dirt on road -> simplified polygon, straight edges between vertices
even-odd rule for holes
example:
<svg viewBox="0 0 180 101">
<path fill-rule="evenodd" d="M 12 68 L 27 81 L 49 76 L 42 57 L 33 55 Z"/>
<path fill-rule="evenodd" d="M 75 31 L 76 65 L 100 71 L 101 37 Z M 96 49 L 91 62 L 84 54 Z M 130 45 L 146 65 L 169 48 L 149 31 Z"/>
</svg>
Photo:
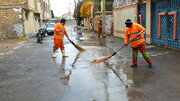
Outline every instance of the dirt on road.
<svg viewBox="0 0 180 101">
<path fill-rule="evenodd" d="M 0 53 L 3 53 L 12 49 L 15 47 L 28 41 L 29 38 L 27 37 L 23 37 L 21 38 L 12 38 L 4 39 L 0 39 Z"/>
</svg>

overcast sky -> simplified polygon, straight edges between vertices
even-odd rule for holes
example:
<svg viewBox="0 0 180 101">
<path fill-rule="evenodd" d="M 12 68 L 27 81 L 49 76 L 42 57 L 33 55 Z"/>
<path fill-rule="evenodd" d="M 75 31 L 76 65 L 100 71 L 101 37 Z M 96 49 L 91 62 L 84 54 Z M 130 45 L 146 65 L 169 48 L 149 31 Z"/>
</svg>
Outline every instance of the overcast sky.
<svg viewBox="0 0 180 101">
<path fill-rule="evenodd" d="M 73 14 L 74 8 L 74 0 L 50 0 L 51 8 L 52 11 L 53 9 L 54 15 L 59 17 L 63 15 L 65 13 L 69 12 L 68 6 L 69 8 L 70 6 L 70 10 Z"/>
</svg>

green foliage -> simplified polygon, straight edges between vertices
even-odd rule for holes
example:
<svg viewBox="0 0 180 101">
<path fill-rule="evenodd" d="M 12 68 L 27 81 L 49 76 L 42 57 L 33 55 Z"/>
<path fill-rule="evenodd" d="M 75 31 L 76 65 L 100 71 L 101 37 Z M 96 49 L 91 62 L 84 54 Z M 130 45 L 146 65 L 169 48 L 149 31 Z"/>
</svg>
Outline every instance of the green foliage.
<svg viewBox="0 0 180 101">
<path fill-rule="evenodd" d="M 100 4 L 101 0 L 82 0 L 82 2 L 91 1 L 93 1 L 95 4 L 95 11 L 101 11 L 101 5 Z M 106 4 L 106 10 L 112 10 L 112 7 L 108 7 L 111 5 L 113 5 L 111 4 L 115 1 L 113 0 L 104 0 L 109 4 Z"/>
<path fill-rule="evenodd" d="M 100 4 L 101 0 L 81 0 L 84 2 L 89 1 L 93 1 L 95 4 L 95 11 L 101 11 L 101 5 Z M 107 2 L 114 2 L 114 0 L 104 0 Z"/>
<path fill-rule="evenodd" d="M 79 25 L 80 25 L 80 21 L 84 19 L 83 18 L 79 16 L 82 15 L 80 13 L 80 9 L 82 5 L 84 2 L 83 1 L 79 1 L 76 6 L 74 13 L 74 18 L 76 18 L 76 14 L 77 14 L 77 19 L 76 19 L 78 24 Z"/>
<path fill-rule="evenodd" d="M 88 1 L 86 2 L 82 5 L 80 9 L 81 17 L 85 18 L 86 17 L 91 15 L 91 6 L 93 6 L 93 10 L 95 6 L 94 2 L 90 1 Z"/>
</svg>

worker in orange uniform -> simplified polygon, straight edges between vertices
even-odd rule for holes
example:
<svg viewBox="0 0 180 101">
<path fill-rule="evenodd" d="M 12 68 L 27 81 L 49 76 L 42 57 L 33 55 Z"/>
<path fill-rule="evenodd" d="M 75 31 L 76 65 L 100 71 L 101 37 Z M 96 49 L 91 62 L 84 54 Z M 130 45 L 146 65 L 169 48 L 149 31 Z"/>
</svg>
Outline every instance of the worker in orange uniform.
<svg viewBox="0 0 180 101">
<path fill-rule="evenodd" d="M 54 41 L 53 54 L 51 55 L 55 58 L 56 58 L 55 53 L 55 52 L 59 47 L 61 50 L 63 58 L 64 57 L 68 57 L 65 53 L 64 44 L 63 43 L 64 35 L 67 37 L 70 42 L 73 42 L 70 40 L 65 27 L 64 26 L 66 22 L 66 19 L 63 18 L 59 21 L 61 22 L 58 22 L 55 26 L 54 37 L 53 35 Z"/>
<path fill-rule="evenodd" d="M 139 24 L 133 22 L 129 19 L 127 19 L 125 23 L 127 28 L 125 35 L 125 38 L 124 45 L 127 45 L 129 41 L 129 37 L 131 40 L 134 39 L 131 43 L 131 46 L 133 50 L 132 56 L 133 58 L 132 60 L 133 62 L 131 66 L 133 69 L 133 67 L 137 67 L 138 49 L 140 51 L 146 61 L 147 61 L 149 68 L 152 68 L 152 63 L 148 53 L 146 50 L 146 46 L 145 45 L 146 43 L 144 37 L 145 32 L 145 28 L 143 27 Z"/>
<path fill-rule="evenodd" d="M 102 21 L 101 18 L 98 22 L 98 38 L 100 38 L 100 34 L 102 33 Z"/>
</svg>

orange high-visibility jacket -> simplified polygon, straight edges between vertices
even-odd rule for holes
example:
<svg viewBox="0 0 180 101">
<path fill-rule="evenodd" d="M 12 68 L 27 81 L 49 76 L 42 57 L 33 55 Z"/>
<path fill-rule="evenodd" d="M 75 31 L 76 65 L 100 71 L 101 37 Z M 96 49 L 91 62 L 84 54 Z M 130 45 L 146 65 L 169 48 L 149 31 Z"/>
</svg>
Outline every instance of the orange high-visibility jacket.
<svg viewBox="0 0 180 101">
<path fill-rule="evenodd" d="M 133 22 L 133 23 L 131 28 L 127 28 L 125 35 L 125 39 L 124 44 L 127 44 L 129 41 L 129 37 L 131 40 L 135 38 L 135 40 L 131 42 L 131 47 L 137 47 L 145 44 L 144 33 L 145 35 L 145 28 L 139 24 Z M 135 37 L 142 31 L 144 31 L 139 37 Z"/>
<path fill-rule="evenodd" d="M 62 24 L 61 21 L 59 24 L 58 22 L 55 26 L 54 35 L 53 37 L 57 39 L 63 39 L 65 34 L 68 39 L 69 37 L 65 28 Z"/>
<path fill-rule="evenodd" d="M 99 20 L 98 23 L 98 29 L 102 29 L 102 24 Z"/>
</svg>

